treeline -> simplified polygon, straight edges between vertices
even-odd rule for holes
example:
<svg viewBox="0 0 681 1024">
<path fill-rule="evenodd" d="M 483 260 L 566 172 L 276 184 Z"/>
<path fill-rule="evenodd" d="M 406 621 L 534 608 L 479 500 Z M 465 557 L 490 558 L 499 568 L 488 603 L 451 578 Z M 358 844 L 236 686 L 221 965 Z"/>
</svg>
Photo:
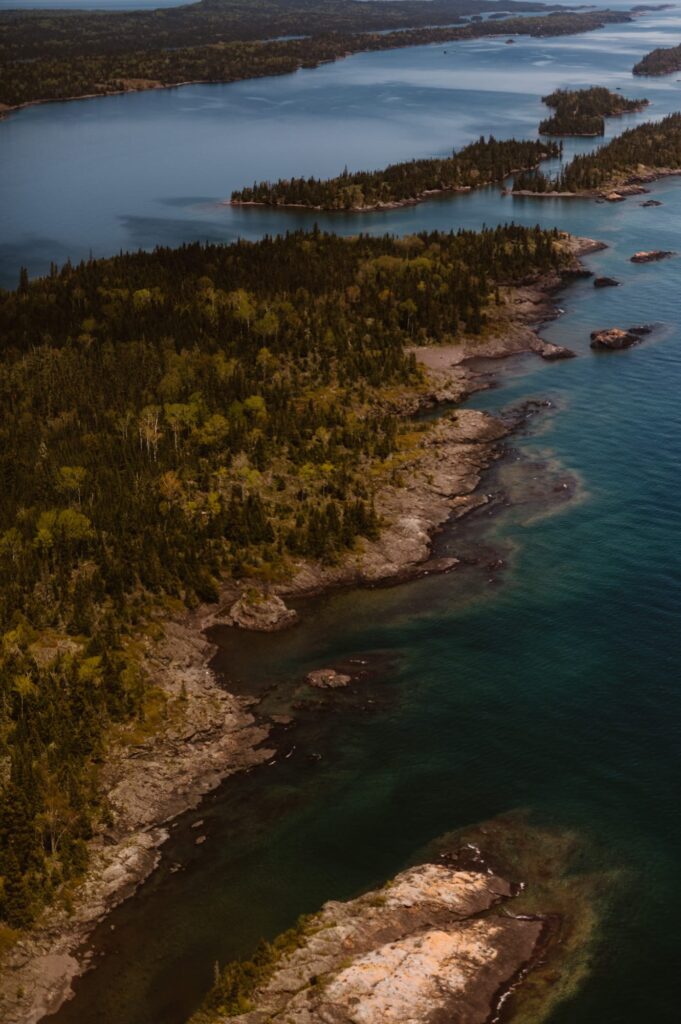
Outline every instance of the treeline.
<svg viewBox="0 0 681 1024">
<path fill-rule="evenodd" d="M 164 605 L 216 599 L 221 577 L 278 579 L 297 556 L 330 561 L 379 530 L 372 490 L 398 440 L 394 390 L 413 386 L 420 378 L 407 344 L 453 340 L 462 332 L 481 332 L 498 287 L 562 264 L 555 232 L 511 226 L 471 233 L 344 239 L 314 231 L 226 247 L 193 245 L 67 266 L 33 282 L 22 270 L 18 290 L 0 295 L 0 922 L 24 927 L 63 883 L 84 868 L 87 838 L 108 813 L 96 775 L 112 725 L 142 728 L 152 699 L 141 669 L 137 635 Z"/>
<path fill-rule="evenodd" d="M 462 18 L 487 12 L 550 12 L 558 7 L 528 0 L 366 0 L 361 3 L 351 0 L 201 0 L 181 6 L 151 10 L 99 11 L 56 9 L 0 12 L 0 60 L 114 54 L 143 49 L 153 50 L 231 42 L 275 39 L 283 36 L 384 31 L 412 27 L 427 27 L 453 23 Z"/>
<path fill-rule="evenodd" d="M 605 130 L 605 118 L 638 111 L 648 105 L 649 101 L 645 99 L 640 100 L 628 99 L 603 87 L 594 87 L 587 89 L 573 90 L 558 89 L 551 94 L 542 98 L 542 102 L 555 111 L 552 116 L 542 121 L 539 126 L 539 133 L 545 135 L 574 136 L 596 136 L 603 135 Z"/>
<path fill-rule="evenodd" d="M 646 171 L 681 168 L 681 113 L 674 113 L 657 122 L 649 122 L 628 130 L 594 152 L 574 157 L 556 177 L 551 178 L 539 171 L 518 175 L 514 184 L 514 191 L 530 191 L 542 193 L 555 191 L 576 193 L 587 192 L 613 186 Z"/>
<path fill-rule="evenodd" d="M 483 137 L 449 157 L 414 160 L 391 165 L 377 171 L 349 173 L 346 169 L 340 176 L 325 180 L 310 178 L 281 179 L 275 183 L 266 182 L 256 183 L 250 188 L 234 191 L 231 198 L 233 203 L 255 203 L 275 206 L 294 205 L 333 210 L 368 209 L 387 204 L 417 201 L 426 192 L 455 190 L 482 186 L 501 181 L 514 171 L 536 167 L 542 160 L 559 156 L 562 151 L 561 145 L 554 142 L 498 140 L 490 136 L 487 140 Z"/>
<path fill-rule="evenodd" d="M 75 53 L 63 56 L 56 51 L 34 59 L 10 57 L 0 61 L 0 103 L 10 107 L 32 102 L 102 95 L 113 92 L 193 82 L 225 82 L 287 73 L 366 50 L 378 51 L 410 46 L 483 37 L 499 33 L 499 21 L 467 22 L 462 27 L 416 28 L 385 33 L 337 33 L 283 40 L 222 42 L 196 46 L 181 46 L 168 49 L 153 43 L 153 32 L 145 46 L 139 38 L 121 52 Z M 556 36 L 594 30 L 608 23 L 632 20 L 628 14 L 608 11 L 588 11 L 572 13 L 557 13 L 542 17 L 517 17 L 503 21 L 504 33 L 509 35 Z"/>
<path fill-rule="evenodd" d="M 634 75 L 641 76 L 660 76 L 677 72 L 681 69 L 681 44 L 667 48 L 657 48 L 646 55 L 632 69 Z"/>
</svg>

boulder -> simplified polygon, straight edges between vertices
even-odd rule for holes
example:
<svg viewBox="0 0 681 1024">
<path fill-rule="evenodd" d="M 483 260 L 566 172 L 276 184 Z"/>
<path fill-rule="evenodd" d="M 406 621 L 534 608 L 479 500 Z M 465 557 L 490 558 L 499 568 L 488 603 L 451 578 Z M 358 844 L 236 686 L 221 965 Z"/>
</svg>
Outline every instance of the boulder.
<svg viewBox="0 0 681 1024">
<path fill-rule="evenodd" d="M 645 208 L 654 207 L 658 207 L 662 205 L 662 202 L 654 199 L 649 199 L 649 200 L 642 202 L 640 205 Z"/>
<path fill-rule="evenodd" d="M 617 327 L 598 331 L 591 332 L 591 348 L 599 350 L 606 350 L 611 351 L 624 349 L 636 344 L 639 342 L 639 336 L 631 331 L 627 331 Z"/>
<path fill-rule="evenodd" d="M 352 677 L 346 674 L 339 673 L 330 667 L 311 671 L 307 676 L 307 681 L 311 686 L 321 689 L 332 689 L 345 687 L 351 682 Z"/>
<path fill-rule="evenodd" d="M 594 278 L 594 287 L 597 288 L 616 287 L 619 286 L 619 282 L 615 279 L 610 277 L 604 276 Z"/>
</svg>

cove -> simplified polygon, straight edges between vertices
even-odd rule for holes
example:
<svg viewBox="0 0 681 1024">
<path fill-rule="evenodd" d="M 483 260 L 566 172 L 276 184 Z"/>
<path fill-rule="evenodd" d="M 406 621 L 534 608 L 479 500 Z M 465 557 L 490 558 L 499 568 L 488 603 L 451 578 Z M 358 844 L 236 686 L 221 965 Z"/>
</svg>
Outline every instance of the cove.
<svg viewBox="0 0 681 1024">
<path fill-rule="evenodd" d="M 610 248 L 586 261 L 592 270 L 621 280 L 621 287 L 600 292 L 583 280 L 559 297 L 567 313 L 544 331 L 546 339 L 575 348 L 579 358 L 556 365 L 525 357 L 495 367 L 499 386 L 470 400 L 477 408 L 501 409 L 531 398 L 550 399 L 553 408 L 512 441 L 513 451 L 484 486 L 509 495 L 512 507 L 441 536 L 443 551 L 498 550 L 508 565 L 494 586 L 480 567 L 391 589 L 335 593 L 306 606 L 301 627 L 272 638 L 218 635 L 222 648 L 216 663 L 228 687 L 264 694 L 267 712 L 288 708 L 307 670 L 351 658 L 366 660 L 370 676 L 332 708 L 302 711 L 297 727 L 280 735 L 277 763 L 229 781 L 173 831 L 160 871 L 102 925 L 94 939 L 95 967 L 76 984 L 76 998 L 52 1019 L 62 1024 L 181 1024 L 212 980 L 213 963 L 250 952 L 260 935 L 272 935 L 328 898 L 345 898 L 394 874 L 421 846 L 451 829 L 523 806 L 538 820 L 582 834 L 587 856 L 622 873 L 588 984 L 552 1018 L 557 1024 L 675 1020 L 676 934 L 681 902 L 677 868 L 681 838 L 677 807 L 681 705 L 677 682 L 680 647 L 679 503 L 681 335 L 677 300 L 681 262 L 636 267 L 627 261 L 638 248 L 680 249 L 681 187 L 670 179 L 652 187 L 663 207 L 643 210 L 635 199 L 614 207 L 579 201 L 512 201 L 491 190 L 372 217 L 328 218 L 336 230 L 407 231 L 514 220 L 548 223 L 605 240 Z M 279 111 L 264 118 L 290 135 L 281 151 L 259 133 L 249 177 L 291 173 L 294 166 L 318 174 L 441 148 L 445 123 L 461 142 L 480 132 L 533 134 L 542 108 L 538 97 L 559 84 L 605 84 L 652 98 L 654 116 L 675 108 L 673 82 L 631 82 L 626 69 L 677 23 L 672 11 L 642 22 L 575 39 L 522 41 L 513 47 L 474 43 L 443 77 L 461 88 L 435 83 L 430 48 L 360 58 L 259 86 L 283 97 L 288 83 L 305 82 L 312 111 L 300 133 Z M 192 154 L 192 171 L 206 205 L 177 190 L 193 178 L 170 165 L 161 189 L 154 141 L 170 133 L 180 161 L 190 159 L 169 120 L 147 111 L 148 160 L 136 178 L 111 171 L 108 186 L 82 199 L 88 215 L 35 187 L 36 203 L 50 216 L 36 245 L 15 230 L 6 268 L 21 253 L 36 271 L 54 240 L 78 259 L 78 246 L 128 246 L 197 236 L 197 223 L 227 239 L 235 211 L 210 205 L 247 177 Z M 120 131 L 145 129 L 144 104 L 206 104 L 209 96 L 259 95 L 254 83 L 106 99 L 58 107 L 74 130 L 99 131 L 100 109 L 119 110 Z M 661 328 L 638 348 L 616 355 L 593 355 L 587 345 L 593 327 L 658 321 Z M 23 124 L 36 125 L 24 164 L 46 188 L 51 178 L 38 159 L 39 121 L 48 108 L 34 108 L 0 125 L 1 138 Z M 319 129 L 332 95 L 348 136 L 322 151 Z M 248 236 L 312 221 L 257 211 Z M 546 485 L 567 475 L 578 482 L 576 499 L 557 508 Z M 187 120 L 210 150 L 215 130 L 214 115 L 195 111 Z M 232 152 L 248 154 L 249 116 L 231 136 Z M 63 163 L 61 187 L 70 193 L 75 156 Z M 347 154 L 354 124 L 366 124 L 352 160 Z M 135 228 L 120 219 L 120 210 L 145 210 Z M 10 195 L 30 195 L 14 169 Z M 19 216 L 3 196 L 3 218 Z M 197 820 L 208 841 L 195 846 Z"/>
</svg>

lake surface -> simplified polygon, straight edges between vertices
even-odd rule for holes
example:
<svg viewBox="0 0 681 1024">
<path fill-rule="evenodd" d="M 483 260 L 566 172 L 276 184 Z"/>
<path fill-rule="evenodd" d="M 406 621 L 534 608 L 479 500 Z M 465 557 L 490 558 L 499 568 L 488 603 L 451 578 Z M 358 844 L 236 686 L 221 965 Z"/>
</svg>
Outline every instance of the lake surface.
<svg viewBox="0 0 681 1024">
<path fill-rule="evenodd" d="M 227 782 L 173 831 L 159 872 L 102 926 L 94 939 L 100 959 L 52 1024 L 183 1024 L 210 983 L 214 963 L 249 953 L 260 935 L 272 935 L 329 898 L 346 898 L 396 873 L 417 850 L 444 832 L 523 807 L 537 820 L 581 833 L 594 866 L 612 865 L 624 873 L 587 984 L 552 1017 L 552 1024 L 636 1024 L 677 1020 L 681 746 L 681 535 L 679 469 L 681 465 L 681 260 L 636 267 L 628 257 L 640 248 L 681 249 L 681 182 L 669 180 L 652 187 L 663 206 L 644 210 L 636 198 L 614 206 L 584 201 L 511 200 L 492 189 L 374 216 L 311 216 L 217 206 L 232 188 L 257 178 L 303 173 L 325 174 L 458 147 L 480 133 L 531 136 L 543 111 L 539 98 L 557 86 L 603 84 L 655 101 L 647 117 L 681 108 L 680 85 L 672 79 L 633 81 L 628 69 L 645 51 L 681 37 L 681 14 L 675 10 L 593 34 L 553 40 L 488 41 L 363 55 L 289 77 L 28 109 L 0 126 L 2 273 L 12 283 L 22 262 L 38 273 L 54 260 L 203 237 L 228 240 L 317 222 L 343 232 L 475 227 L 507 220 L 558 226 L 607 241 L 609 249 L 586 260 L 592 270 L 619 278 L 622 287 L 600 291 L 582 280 L 559 297 L 566 312 L 543 335 L 576 350 L 579 358 L 558 365 L 525 356 L 496 367 L 498 386 L 470 401 L 493 412 L 538 397 L 553 405 L 512 441 L 514 453 L 494 470 L 484 487 L 510 496 L 513 505 L 469 520 L 437 541 L 442 552 L 482 555 L 482 564 L 401 587 L 332 595 L 303 607 L 303 624 L 287 634 L 271 637 L 216 635 L 223 648 L 216 661 L 231 688 L 265 695 L 264 710 L 284 711 L 295 701 L 306 670 L 355 658 L 368 662 L 369 678 L 326 710 L 300 711 L 298 726 L 280 736 L 277 762 Z M 658 331 L 633 351 L 593 355 L 587 337 L 594 327 L 660 322 Z M 560 504 L 561 481 L 575 481 L 576 498 Z M 484 566 L 499 553 L 507 567 L 495 575 Z M 197 820 L 206 844 L 195 846 Z"/>
</svg>

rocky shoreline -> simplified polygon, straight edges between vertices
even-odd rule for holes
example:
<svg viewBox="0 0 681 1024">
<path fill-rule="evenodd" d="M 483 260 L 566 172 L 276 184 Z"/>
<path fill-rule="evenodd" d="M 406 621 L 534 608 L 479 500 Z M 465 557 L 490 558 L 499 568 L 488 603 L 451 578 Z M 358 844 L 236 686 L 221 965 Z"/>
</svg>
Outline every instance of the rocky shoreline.
<svg viewBox="0 0 681 1024">
<path fill-rule="evenodd" d="M 654 169 L 644 168 L 637 172 L 620 179 L 616 179 L 603 188 L 582 190 L 578 192 L 562 192 L 558 191 L 538 192 L 528 189 L 516 190 L 506 190 L 506 194 L 510 194 L 514 197 L 546 199 L 593 199 L 598 202 L 621 202 L 632 196 L 645 195 L 649 190 L 644 186 L 669 177 L 681 175 L 681 168 L 664 168 Z M 653 206 L 660 205 L 656 200 L 641 205 Z"/>
<path fill-rule="evenodd" d="M 36 1024 L 72 995 L 71 982 L 90 965 L 86 938 L 111 909 L 132 894 L 156 867 L 171 818 L 197 805 L 202 797 L 228 776 L 269 759 L 273 751 L 266 749 L 267 727 L 256 722 L 249 701 L 227 693 L 207 665 L 215 650 L 203 637 L 204 630 L 217 623 L 270 631 L 294 624 L 297 615 L 285 606 L 284 598 L 314 595 L 332 587 L 394 583 L 426 573 L 456 569 L 457 559 L 431 559 L 432 535 L 452 518 L 459 518 L 490 499 L 478 490 L 483 473 L 502 453 L 500 443 L 522 420 L 522 412 L 510 423 L 476 410 L 457 409 L 427 430 L 396 466 L 393 481 L 380 489 L 375 505 L 386 524 L 379 537 L 336 567 L 300 562 L 290 580 L 266 590 L 231 584 L 224 589 L 218 605 L 166 620 L 162 642 L 146 641 L 146 661 L 151 681 L 165 696 L 159 730 L 137 742 L 116 743 L 102 772 L 111 807 L 112 823 L 92 840 L 92 861 L 85 880 L 70 896 L 70 904 L 51 906 L 34 927 L 0 961 L 0 1018 L 4 1024 Z M 550 296 L 574 277 L 585 274 L 578 257 L 606 247 L 590 239 L 565 239 L 573 258 L 570 267 L 508 291 L 494 329 L 484 338 L 450 346 L 413 350 L 428 375 L 427 389 L 404 397 L 399 412 L 408 417 L 423 407 L 458 402 L 490 383 L 468 365 L 473 360 L 499 358 L 530 351 L 550 360 L 574 354 L 544 341 L 535 333 L 538 325 L 558 315 Z"/>
</svg>

